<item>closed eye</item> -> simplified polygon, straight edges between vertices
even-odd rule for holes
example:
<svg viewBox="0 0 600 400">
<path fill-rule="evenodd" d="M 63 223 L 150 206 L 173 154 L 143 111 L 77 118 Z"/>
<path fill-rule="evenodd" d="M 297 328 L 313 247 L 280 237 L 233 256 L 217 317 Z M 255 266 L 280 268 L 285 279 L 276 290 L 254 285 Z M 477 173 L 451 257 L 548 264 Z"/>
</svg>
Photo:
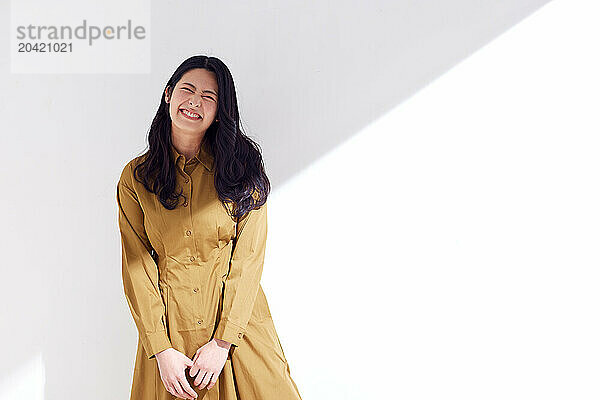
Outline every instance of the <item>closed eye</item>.
<svg viewBox="0 0 600 400">
<path fill-rule="evenodd" d="M 183 87 L 182 90 L 186 90 L 191 93 L 192 93 L 194 92 L 190 89 L 186 87 Z M 208 95 L 206 95 L 202 97 L 206 97 L 214 101 L 217 101 L 214 98 Z"/>
</svg>

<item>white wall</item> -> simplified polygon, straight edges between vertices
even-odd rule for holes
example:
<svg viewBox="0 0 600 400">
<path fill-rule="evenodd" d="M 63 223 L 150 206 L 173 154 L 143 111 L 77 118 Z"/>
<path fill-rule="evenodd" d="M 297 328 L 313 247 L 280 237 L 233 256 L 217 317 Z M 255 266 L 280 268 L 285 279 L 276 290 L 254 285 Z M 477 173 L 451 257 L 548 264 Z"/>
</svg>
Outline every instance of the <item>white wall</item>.
<svg viewBox="0 0 600 400">
<path fill-rule="evenodd" d="M 137 334 L 122 293 L 115 188 L 122 165 L 143 150 L 146 132 L 171 71 L 188 56 L 207 52 L 226 61 L 236 81 L 245 129 L 261 143 L 274 186 L 269 215 L 270 234 L 263 283 L 286 356 L 304 399 L 465 399 L 598 398 L 599 321 L 598 317 L 599 166 L 598 79 L 598 5 L 590 0 L 460 1 L 448 2 L 230 2 L 152 2 L 152 73 L 147 75 L 11 75 L 7 56 L 0 58 L 0 114 L 4 122 L 0 176 L 3 186 L 1 247 L 3 260 L 0 399 L 128 398 Z M 0 14 L 8 24 L 8 2 L 3 2 Z M 0 35 L 0 44 L 7 52 L 8 38 Z"/>
</svg>

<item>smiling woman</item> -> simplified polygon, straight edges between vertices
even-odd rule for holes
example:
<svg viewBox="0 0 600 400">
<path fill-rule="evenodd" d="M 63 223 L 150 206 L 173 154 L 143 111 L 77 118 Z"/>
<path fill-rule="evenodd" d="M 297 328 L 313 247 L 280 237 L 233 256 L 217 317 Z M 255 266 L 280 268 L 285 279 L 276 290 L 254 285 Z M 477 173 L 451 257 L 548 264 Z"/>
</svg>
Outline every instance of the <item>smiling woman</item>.
<svg viewBox="0 0 600 400">
<path fill-rule="evenodd" d="M 219 121 L 216 117 L 218 96 L 218 86 L 214 72 L 201 68 L 185 71 L 180 81 L 173 86 L 168 86 L 165 90 L 165 100 L 169 105 L 169 114 L 173 123 L 172 141 L 176 148 L 180 148 L 189 159 L 194 155 L 189 153 L 198 148 L 199 144 L 212 124 Z M 191 125 L 187 121 L 202 121 Z M 198 134 L 198 130 L 202 130 L 203 134 Z"/>
<path fill-rule="evenodd" d="M 265 295 L 260 283 L 265 253 L 267 232 L 267 198 L 270 188 L 259 146 L 241 131 L 233 77 L 225 65 L 215 57 L 193 56 L 180 65 L 169 80 L 161 97 L 161 103 L 149 131 L 149 150 L 125 164 L 117 185 L 117 197 L 122 247 L 122 276 L 125 295 L 139 334 L 139 338 L 130 399 L 139 400 L 180 398 L 301 400 L 278 337 Z"/>
</svg>

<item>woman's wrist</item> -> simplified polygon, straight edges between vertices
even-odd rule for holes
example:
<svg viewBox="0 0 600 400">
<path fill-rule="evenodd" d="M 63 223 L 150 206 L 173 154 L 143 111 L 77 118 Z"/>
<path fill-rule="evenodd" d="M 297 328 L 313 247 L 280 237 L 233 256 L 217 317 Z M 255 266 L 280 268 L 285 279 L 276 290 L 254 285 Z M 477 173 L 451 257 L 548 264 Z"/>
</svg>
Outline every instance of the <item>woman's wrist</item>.
<svg viewBox="0 0 600 400">
<path fill-rule="evenodd" d="M 155 359 L 159 360 L 162 356 L 163 355 L 167 352 L 169 352 L 167 351 L 173 348 L 171 347 L 168 348 L 159 352 L 155 354 Z"/>
</svg>

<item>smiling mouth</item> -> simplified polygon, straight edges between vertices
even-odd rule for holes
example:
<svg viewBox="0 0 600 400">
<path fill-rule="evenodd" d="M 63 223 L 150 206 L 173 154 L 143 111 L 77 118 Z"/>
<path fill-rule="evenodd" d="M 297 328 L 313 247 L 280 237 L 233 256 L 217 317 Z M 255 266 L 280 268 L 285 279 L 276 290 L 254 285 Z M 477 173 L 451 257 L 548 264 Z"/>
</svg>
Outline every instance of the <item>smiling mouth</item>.
<svg viewBox="0 0 600 400">
<path fill-rule="evenodd" d="M 198 120 L 203 118 L 199 115 L 200 114 L 194 113 L 184 109 L 180 109 L 180 112 L 187 118 L 193 120 Z"/>
</svg>

